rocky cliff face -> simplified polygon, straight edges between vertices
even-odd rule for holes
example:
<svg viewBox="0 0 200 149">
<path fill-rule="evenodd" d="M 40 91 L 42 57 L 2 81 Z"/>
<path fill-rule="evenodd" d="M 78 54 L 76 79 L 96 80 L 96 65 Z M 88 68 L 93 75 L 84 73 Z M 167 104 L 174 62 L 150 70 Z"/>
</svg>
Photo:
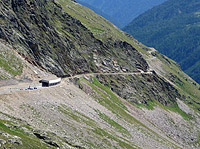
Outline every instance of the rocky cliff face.
<svg viewBox="0 0 200 149">
<path fill-rule="evenodd" d="M 4 80 L 0 82 L 0 147 L 27 148 L 145 148 L 199 148 L 199 100 L 200 94 L 199 85 L 182 72 L 176 63 L 161 54 L 154 49 L 147 48 L 132 37 L 128 36 L 109 22 L 88 9 L 71 0 L 13 0 L 9 1 L 1 0 L 0 5 L 0 78 Z M 64 78 L 59 85 L 47 88 L 40 88 L 33 90 L 25 90 L 29 86 L 37 87 L 38 79 L 45 77 L 49 72 L 61 76 L 74 75 Z M 5 80 L 13 77 L 16 82 L 12 80 Z"/>
<path fill-rule="evenodd" d="M 136 49 L 126 41 L 114 40 L 110 38 L 102 40 L 96 39 L 91 31 L 86 28 L 82 23 L 65 12 L 61 6 L 53 1 L 24 1 L 14 0 L 10 2 L 1 2 L 2 12 L 1 38 L 4 39 L 16 48 L 18 52 L 32 63 L 41 67 L 59 76 L 65 76 L 85 73 L 94 72 L 104 72 L 102 73 L 110 72 L 114 73 L 121 72 L 135 72 L 139 70 L 147 71 L 148 65 Z M 175 101 L 179 96 L 171 94 L 172 90 L 168 89 L 169 84 L 159 86 L 159 84 L 165 84 L 163 80 L 161 82 L 158 76 L 154 76 L 154 78 L 147 78 L 145 75 L 140 78 L 145 80 L 142 82 L 137 82 L 134 77 L 126 78 L 114 78 L 114 80 L 121 80 L 118 86 L 112 83 L 111 88 L 125 99 L 134 100 L 133 97 L 138 97 L 139 102 L 144 102 L 154 99 L 167 106 L 171 101 Z M 161 90 L 156 89 L 156 91 L 150 89 L 154 86 L 168 92 L 165 98 L 165 93 L 162 95 L 157 95 Z M 134 91 L 135 86 L 141 86 L 146 83 L 146 87 L 138 88 Z M 152 82 L 152 86 L 151 88 L 148 82 Z M 137 92 L 137 96 L 132 92 Z M 147 95 L 142 94 L 145 91 Z M 170 95 L 169 100 L 167 95 Z M 127 87 L 124 87 L 126 83 Z"/>
<path fill-rule="evenodd" d="M 148 67 L 147 64 L 141 56 L 128 42 L 108 40 L 103 42 L 95 38 L 91 32 L 78 20 L 72 17 L 64 11 L 61 6 L 53 1 L 39 1 L 13 0 L 11 1 L 1 1 L 1 12 L 0 19 L 1 17 L 0 38 L 5 40 L 14 46 L 19 53 L 35 64 L 59 76 L 81 73 L 92 72 L 102 72 L 103 70 L 108 72 L 113 71 L 122 71 L 122 69 L 126 69 L 126 71 L 134 71 L 138 68 L 145 71 Z M 114 68 L 114 62 L 118 64 L 118 68 Z"/>
<path fill-rule="evenodd" d="M 148 106 L 148 102 L 152 102 L 155 100 L 162 104 L 163 105 L 168 105 L 168 106 L 172 105 L 177 102 L 176 101 L 177 98 L 181 99 L 181 97 L 177 90 L 174 87 L 164 80 L 156 75 L 154 72 L 154 74 L 152 73 L 153 74 L 134 75 L 122 76 L 124 75 L 113 76 L 107 77 L 103 75 L 97 76 L 97 77 L 102 84 L 107 85 L 122 98 L 137 104 L 141 104 L 142 103 Z"/>
</svg>

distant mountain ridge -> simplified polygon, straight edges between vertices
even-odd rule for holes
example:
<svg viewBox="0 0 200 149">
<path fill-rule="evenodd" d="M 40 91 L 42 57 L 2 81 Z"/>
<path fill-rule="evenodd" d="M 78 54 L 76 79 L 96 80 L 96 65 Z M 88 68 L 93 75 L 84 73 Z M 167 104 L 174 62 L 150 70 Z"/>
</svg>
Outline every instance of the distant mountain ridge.
<svg viewBox="0 0 200 149">
<path fill-rule="evenodd" d="M 97 0 L 99 1 L 93 0 L 78 0 L 78 2 L 84 2 L 84 3 L 94 7 L 95 8 L 100 10 L 104 13 L 110 16 L 114 19 L 118 21 L 119 21 L 122 26 L 123 27 L 129 23 L 135 18 L 149 9 L 166 1 L 167 0 L 153 0 L 155 1 L 149 0 L 112 0 L 108 1 L 104 0 Z M 113 20 L 108 20 L 110 21 L 115 24 L 116 23 L 111 21 Z M 82 4 L 87 7 L 87 5 Z M 91 9 L 95 11 L 95 9 L 92 9 L 91 7 Z M 122 27 L 120 26 L 119 26 L 117 27 Z"/>
<path fill-rule="evenodd" d="M 137 39 L 143 43 L 149 46 L 153 46 L 162 53 L 166 55 L 179 63 L 184 71 L 197 81 L 200 82 L 200 74 L 199 76 L 200 70 L 200 45 L 199 41 L 200 37 L 200 1 L 196 0 L 170 0 L 148 11 L 132 21 L 129 25 L 124 28 L 124 30 L 132 35 Z"/>
<path fill-rule="evenodd" d="M 76 0 L 78 3 L 86 7 L 87 7 L 92 10 L 96 13 L 108 20 L 110 20 L 112 23 L 120 28 L 122 27 L 122 25 L 119 20 L 115 18 L 115 19 L 110 16 L 111 15 L 106 14 L 99 9 L 91 5 L 81 1 L 82 0 Z"/>
</svg>

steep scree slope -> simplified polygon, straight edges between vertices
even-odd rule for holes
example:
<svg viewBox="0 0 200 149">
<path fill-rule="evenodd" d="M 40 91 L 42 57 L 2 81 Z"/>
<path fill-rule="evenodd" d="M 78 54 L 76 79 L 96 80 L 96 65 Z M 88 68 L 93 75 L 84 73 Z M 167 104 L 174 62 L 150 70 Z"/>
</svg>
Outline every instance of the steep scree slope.
<svg viewBox="0 0 200 149">
<path fill-rule="evenodd" d="M 14 76 L 21 77 L 20 73 L 25 73 L 25 60 L 29 62 L 29 69 L 40 68 L 40 72 L 47 70 L 60 76 L 64 76 L 69 74 L 74 76 L 69 78 L 63 79 L 61 84 L 48 88 L 43 88 L 36 90 L 28 90 L 11 92 L 10 88 L 19 88 L 20 84 L 13 86 L 6 86 L 0 89 L 0 145 L 4 147 L 29 148 L 129 148 L 199 148 L 200 121 L 199 116 L 200 105 L 199 99 L 200 95 L 199 86 L 193 80 L 183 73 L 176 63 L 154 50 L 147 48 L 133 38 L 124 33 L 109 22 L 88 9 L 71 0 L 41 0 L 13 0 L 8 2 L 4 0 L 0 2 L 0 23 L 1 39 L 2 61 L 10 62 L 10 66 L 0 64 L 2 75 L 13 74 L 7 78 Z M 24 59 L 18 59 L 18 54 L 14 51 L 17 51 Z M 9 89 L 5 94 L 1 92 L 5 88 Z M 14 59 L 10 59 L 9 55 L 13 55 Z M 29 77 L 32 72 L 27 71 Z M 155 70 L 150 72 L 149 68 Z M 137 72 L 131 74 L 126 72 Z M 34 82 L 28 84 L 34 85 Z M 96 74 L 93 72 L 101 72 Z M 14 72 L 19 69 L 20 71 Z"/>
</svg>

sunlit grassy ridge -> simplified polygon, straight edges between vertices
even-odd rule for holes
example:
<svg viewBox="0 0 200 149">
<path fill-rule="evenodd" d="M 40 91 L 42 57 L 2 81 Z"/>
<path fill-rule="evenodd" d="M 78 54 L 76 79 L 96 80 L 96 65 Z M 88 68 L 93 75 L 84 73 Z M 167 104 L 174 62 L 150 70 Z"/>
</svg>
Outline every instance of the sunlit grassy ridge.
<svg viewBox="0 0 200 149">
<path fill-rule="evenodd" d="M 200 111 L 198 110 L 196 110 L 200 108 L 200 105 L 197 103 L 200 103 L 200 86 L 198 83 L 193 80 L 180 69 L 179 65 L 178 65 L 172 60 L 166 57 L 161 55 L 160 53 L 156 52 L 156 57 L 162 61 L 162 67 L 165 73 L 161 74 L 171 81 L 177 86 L 174 87 L 176 87 L 183 98 L 181 99 L 185 100 L 185 103 L 191 106 L 198 112 Z"/>
<path fill-rule="evenodd" d="M 93 11 L 77 3 L 70 0 L 56 0 L 56 2 L 60 4 L 67 13 L 72 16 L 81 21 L 81 23 L 91 31 L 96 38 L 101 40 L 103 41 L 109 39 L 107 38 L 112 38 L 113 40 L 117 40 L 126 41 L 132 45 L 135 48 L 141 52 L 147 54 L 146 50 L 144 50 L 141 46 L 146 47 L 131 37 L 129 37 L 122 31 L 107 20 L 93 12 Z"/>
</svg>

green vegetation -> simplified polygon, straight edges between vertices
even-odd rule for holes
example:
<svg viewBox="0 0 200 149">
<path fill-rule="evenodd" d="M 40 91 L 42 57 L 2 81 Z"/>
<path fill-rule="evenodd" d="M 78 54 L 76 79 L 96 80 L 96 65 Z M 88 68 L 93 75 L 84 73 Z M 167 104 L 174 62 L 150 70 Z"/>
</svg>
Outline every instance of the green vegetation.
<svg viewBox="0 0 200 149">
<path fill-rule="evenodd" d="M 1 50 L 0 55 L 0 68 L 4 70 L 6 73 L 4 74 L 0 74 L 0 79 L 6 79 L 9 77 L 5 74 L 7 73 L 11 75 L 13 76 L 20 75 L 22 72 L 22 63 L 20 59 L 16 57 L 14 53 L 10 48 L 6 48 L 6 46 L 1 43 L 0 44 L 0 49 L 1 47 L 0 52 Z"/>
<path fill-rule="evenodd" d="M 165 108 L 169 109 L 171 111 L 175 112 L 179 114 L 186 120 L 191 120 L 192 119 L 192 115 L 186 113 L 179 108 L 177 104 L 173 106 L 165 106 Z"/>
<path fill-rule="evenodd" d="M 135 105 L 140 108 L 141 107 L 147 108 L 148 110 L 153 110 L 155 106 L 158 104 L 155 104 L 155 100 L 153 101 L 148 100 L 146 104 L 134 104 Z M 133 103 L 132 104 L 133 104 Z"/>
<path fill-rule="evenodd" d="M 0 131 L 7 134 L 11 137 L 10 140 L 13 137 L 15 137 L 15 141 L 16 139 L 16 136 L 20 138 L 20 139 L 17 140 L 19 142 L 17 143 L 11 143 L 7 142 L 4 146 L 7 148 L 9 148 L 24 149 L 31 148 L 29 149 L 42 148 L 49 148 L 46 144 L 41 142 L 40 139 L 39 139 L 32 135 L 28 134 L 22 129 L 18 127 L 10 127 L 12 128 L 5 126 L 8 125 L 13 126 L 14 124 L 12 122 L 8 121 L 0 120 Z M 10 138 L 6 138 L 4 135 L 0 135 L 0 139 L 2 139 L 7 141 Z M 22 126 L 27 128 L 29 127 L 27 126 Z M 19 144 L 21 141 L 22 145 Z"/>
<path fill-rule="evenodd" d="M 112 140 L 117 141 L 121 147 L 130 148 L 130 147 L 132 148 L 136 147 L 134 144 L 128 141 L 123 138 L 118 137 L 115 133 L 113 134 L 109 133 L 110 130 L 105 130 L 101 129 L 97 123 L 93 120 L 77 111 L 71 110 L 73 109 L 68 108 L 64 105 L 62 105 L 58 107 L 59 111 L 60 111 L 70 117 L 74 120 L 80 124 L 81 124 L 85 123 L 87 127 L 90 126 L 92 127 L 88 129 L 88 131 L 92 131 L 94 134 L 105 138 L 106 137 L 107 137 Z M 130 135 L 128 131 L 116 122 L 108 117 L 108 116 L 104 114 L 97 110 L 96 111 L 101 118 L 106 121 L 106 122 L 112 126 L 118 131 L 124 135 L 125 135 L 128 137 L 130 137 Z M 103 142 L 111 146 L 111 144 L 104 139 L 107 142 Z M 90 143 L 92 146 L 94 145 Z M 132 145 L 129 145 L 130 144 Z"/>
<path fill-rule="evenodd" d="M 69 108 L 64 105 L 62 105 L 58 107 L 59 111 L 60 111 L 70 117 L 74 120 L 80 123 L 84 123 L 88 126 L 95 127 L 97 127 L 97 125 L 95 121 L 88 117 L 84 115 L 77 111 L 75 111 Z"/>
<path fill-rule="evenodd" d="M 196 142 L 194 143 L 200 145 L 200 131 Z"/>
<path fill-rule="evenodd" d="M 138 108 L 142 107 L 147 108 L 149 110 L 153 110 L 155 106 L 158 106 L 164 109 L 165 110 L 169 110 L 178 114 L 184 118 L 186 120 L 192 120 L 193 118 L 191 114 L 188 114 L 181 110 L 178 105 L 177 103 L 172 104 L 174 105 L 169 106 L 165 106 L 159 103 L 158 101 L 154 100 L 152 101 L 147 101 L 147 104 L 136 104 L 136 106 L 140 107 Z"/>
<path fill-rule="evenodd" d="M 127 41 L 130 44 L 135 48 L 141 52 L 147 54 L 148 54 L 147 49 L 141 47 L 145 47 L 145 46 L 138 42 L 132 37 L 127 36 L 126 34 L 119 29 L 115 27 L 108 21 L 102 17 L 94 13 L 93 11 L 78 4 L 73 4 L 75 3 L 70 0 L 56 0 L 56 2 L 65 7 L 62 8 L 69 14 L 77 19 L 81 21 L 82 24 L 86 27 L 93 33 L 96 38 L 103 41 L 108 39 L 109 38 L 115 40 Z"/>
<path fill-rule="evenodd" d="M 185 74 L 175 62 L 157 52 L 155 56 L 160 59 L 163 63 L 163 65 L 162 66 L 165 72 L 162 74 L 173 83 L 177 86 L 176 87 L 181 95 L 185 97 L 185 103 L 191 107 L 197 112 L 199 112 L 200 105 L 196 103 L 200 103 L 199 100 L 200 95 L 199 84 L 197 83 Z"/>
<path fill-rule="evenodd" d="M 132 21 L 128 26 L 124 28 L 124 30 L 134 36 L 138 40 L 144 44 L 155 48 L 165 55 L 174 60 L 180 64 L 182 69 L 195 80 L 200 83 L 200 54 L 199 56 L 200 50 L 200 43 L 199 45 L 200 33 L 199 35 L 200 30 L 199 23 L 200 23 L 199 10 L 199 0 L 168 0 L 168 1 L 159 6 L 156 7 L 146 12 L 137 18 Z"/>
<path fill-rule="evenodd" d="M 86 83 L 90 86 L 91 86 L 94 91 L 98 93 L 101 97 L 95 96 L 96 100 L 101 104 L 114 113 L 119 117 L 121 117 L 125 119 L 125 120 L 129 122 L 134 123 L 134 121 L 135 119 L 125 111 L 127 109 L 122 109 L 125 107 L 119 99 L 115 96 L 113 96 L 113 93 L 111 93 L 111 91 L 108 92 L 108 93 L 105 91 L 108 91 L 108 87 L 103 86 L 102 84 L 98 82 L 97 79 L 93 79 L 96 80 L 95 82 L 94 80 L 94 82 L 99 85 L 97 87 L 95 84 L 91 83 L 86 80 L 82 78 L 81 77 L 81 81 L 84 81 Z M 107 90 L 99 90 L 99 88 L 104 88 Z M 116 102 L 114 101 L 118 100 L 118 102 Z M 112 96 L 115 97 L 113 99 Z M 108 94 L 110 93 L 112 94 Z"/>
<path fill-rule="evenodd" d="M 83 82 L 90 86 L 98 95 L 94 94 L 93 95 L 94 97 L 98 102 L 109 110 L 122 120 L 124 120 L 135 127 L 141 131 L 145 133 L 156 140 L 164 144 L 167 143 L 172 144 L 174 145 L 173 143 L 167 141 L 156 133 L 150 129 L 145 125 L 138 120 L 133 117 L 133 116 L 129 114 L 127 110 L 122 108 L 124 106 L 121 106 L 121 100 L 115 95 L 112 92 L 109 88 L 108 86 L 105 86 L 100 83 L 94 76 L 92 82 L 90 82 L 82 78 L 80 78 L 79 83 Z M 128 132 L 120 125 L 114 121 L 106 115 L 101 113 L 98 111 L 97 111 L 100 117 L 105 121 L 115 128 L 123 134 L 128 134 Z M 101 129 L 97 128 L 99 129 L 95 129 L 95 133 L 97 133 L 100 135 L 104 135 L 110 138 L 111 137 L 110 134 L 109 134 Z M 152 109 L 156 104 L 149 102 L 147 103 L 150 105 L 146 106 L 150 109 Z M 155 135 L 156 136 L 153 136 L 152 134 L 148 133 L 151 132 Z M 115 100 L 119 100 L 118 103 L 117 105 L 116 103 L 117 101 Z M 157 139 L 158 138 L 154 137 L 157 136 L 161 139 Z M 180 148 L 176 146 L 175 144 L 176 148 Z"/>
<path fill-rule="evenodd" d="M 175 112 L 179 114 L 186 120 L 191 120 L 193 117 L 189 114 L 186 113 L 179 108 L 176 102 L 170 104 L 172 105 L 168 106 L 165 106 L 160 103 L 154 99 L 152 100 L 148 100 L 147 99 L 146 104 L 132 104 L 138 107 L 144 107 L 148 109 L 149 110 L 153 110 L 155 106 L 159 106 L 166 110 L 171 110 L 169 111 Z M 108 95 L 113 94 L 109 87 L 104 86 L 95 78 L 93 78 L 93 82 L 91 82 L 100 88 L 101 88 L 104 92 L 105 90 Z M 169 59 L 167 60 L 165 60 L 165 61 L 173 63 L 172 65 L 169 66 L 175 66 L 173 67 L 177 69 L 177 67 L 176 63 Z M 193 90 L 197 91 L 198 90 L 196 86 L 195 87 L 194 89 L 194 83 L 191 84 L 187 83 L 185 84 L 187 85 L 191 85 L 193 86 Z M 175 83 L 178 84 L 180 83 L 176 81 Z M 180 75 L 181 73 L 182 72 L 177 73 Z M 117 98 L 119 97 L 116 97 L 113 99 Z M 184 74 L 183 71 L 182 73 Z M 185 90 L 187 89 L 182 89 Z M 170 68 L 169 70 L 171 70 Z M 182 76 L 181 78 L 183 78 Z"/>
<path fill-rule="evenodd" d="M 123 148 L 140 148 L 133 143 L 139 144 L 136 139 L 135 134 L 139 134 L 153 141 L 156 145 L 160 143 L 166 146 L 177 147 L 170 139 L 169 134 L 162 129 L 168 126 L 163 127 L 156 123 L 155 118 L 151 122 L 149 115 L 145 115 L 148 110 L 153 110 L 155 106 L 159 106 L 166 110 L 162 114 L 169 110 L 179 114 L 189 123 L 193 117 L 180 109 L 176 103 L 177 98 L 183 99 L 187 104 L 188 96 L 192 98 L 190 102 L 198 108 L 198 96 L 200 91 L 197 83 L 184 76 L 184 74 L 173 61 L 155 52 L 154 55 L 163 62 L 163 67 L 167 72 L 163 73 L 167 79 L 171 81 L 179 90 L 179 94 L 176 89 L 161 77 L 154 73 L 139 73 L 131 75 L 117 74 L 121 70 L 128 72 L 133 72 L 138 69 L 147 70 L 147 64 L 138 51 L 142 52 L 145 59 L 150 55 L 147 48 L 139 43 L 133 38 L 125 34 L 106 20 L 95 14 L 90 10 L 70 0 L 60 0 L 50 1 L 43 0 L 33 3 L 36 7 L 30 10 L 29 6 L 32 2 L 17 3 L 7 10 L 7 7 L 11 7 L 10 3 L 5 1 L 4 5 L 0 5 L 3 13 L 12 12 L 5 16 L 8 26 L 2 26 L 9 38 L 14 38 L 10 42 L 15 47 L 24 47 L 23 53 L 27 52 L 25 56 L 30 62 L 37 62 L 43 66 L 54 74 L 69 76 L 79 74 L 97 72 L 101 72 L 95 77 L 87 78 L 91 75 L 78 79 L 81 75 L 67 78 L 67 81 L 57 86 L 32 92 L 23 91 L 15 94 L 24 100 L 28 97 L 37 93 L 42 96 L 34 97 L 34 101 L 26 100 L 24 104 L 20 103 L 16 105 L 9 103 L 6 109 L 12 113 L 20 107 L 19 113 L 26 112 L 27 120 L 33 122 L 38 129 L 51 129 L 54 125 L 56 129 L 50 131 L 56 133 L 49 136 L 60 144 L 69 140 L 69 146 L 71 141 L 89 148 L 104 148 L 103 144 L 108 148 L 116 147 Z M 7 126 L 3 120 L 0 124 L 0 130 L 18 136 L 24 140 L 22 143 L 26 148 L 42 148 L 44 139 L 40 140 L 30 133 L 25 133 L 27 129 L 33 131 L 28 126 L 23 132 L 23 127 Z M 5 51 L 0 54 L 0 66 L 7 72 L 13 75 L 17 74 L 14 70 L 21 72 L 20 61 L 13 56 Z M 2 95 L 2 104 L 4 99 L 10 101 L 14 101 L 14 95 Z M 88 96 L 81 91 L 72 86 L 68 79 L 88 94 Z M 100 73 L 105 71 L 116 73 L 113 75 L 104 75 Z M 37 100 L 45 100 L 34 105 L 27 105 Z M 174 119 L 168 114 L 160 119 L 165 121 L 165 118 Z M 129 103 L 134 102 L 134 106 L 141 107 L 144 109 L 138 109 Z M 19 21 L 18 26 L 14 25 L 14 19 Z M 28 15 L 24 15 L 21 10 L 25 10 Z M 12 30 L 17 30 L 14 36 L 12 34 Z M 51 116 L 42 119 L 46 114 Z M 54 90 L 49 97 L 48 92 Z M 182 98 L 180 94 L 185 95 L 186 98 Z M 58 136 L 67 136 L 65 139 Z M 198 90 L 197 95 L 192 94 Z M 42 115 L 44 111 L 49 112 Z M 47 95 L 50 100 L 46 100 Z M 145 141 L 145 146 L 149 146 Z M 81 107 L 79 110 L 79 101 Z M 26 142 L 30 143 L 29 147 Z M 190 87 L 189 91 L 185 91 Z M 19 116 L 18 112 L 15 116 Z M 51 137 L 55 135 L 55 139 Z M 140 143 L 144 141 L 140 139 Z"/>
<path fill-rule="evenodd" d="M 115 95 L 113 93 L 108 86 L 103 86 L 94 76 L 93 81 L 92 83 L 104 91 L 109 95 L 112 100 L 113 103 L 117 104 L 117 105 L 125 110 L 127 110 L 127 107 L 125 106 L 124 105 L 120 99 Z"/>
<path fill-rule="evenodd" d="M 130 149 L 141 148 L 137 146 L 130 142 L 126 140 L 127 141 L 124 140 L 123 142 L 119 137 L 115 137 L 104 130 L 100 128 L 96 128 L 98 129 L 93 130 L 94 133 L 99 135 L 103 137 L 107 137 L 107 138 L 115 141 L 118 142 L 121 147 L 126 149 Z M 130 144 L 132 145 L 129 145 Z"/>
<path fill-rule="evenodd" d="M 106 32 L 102 29 L 93 27 L 89 27 L 93 33 L 101 33 Z"/>
<path fill-rule="evenodd" d="M 103 113 L 102 114 L 99 110 L 95 110 L 98 114 L 100 117 L 101 118 L 113 127 L 117 129 L 117 130 L 123 134 L 125 134 L 129 136 L 131 136 L 127 129 L 126 129 L 112 119 L 108 116 Z"/>
<path fill-rule="evenodd" d="M 167 0 L 156 0 L 152 1 L 140 0 L 116 0 L 108 0 L 110 1 L 104 0 L 97 0 L 99 1 L 91 0 L 78 0 L 78 2 L 94 11 L 98 14 L 102 16 L 110 21 L 114 24 L 121 28 L 129 23 L 136 17 L 149 9 L 150 9 L 155 6 L 160 4 Z"/>
</svg>

